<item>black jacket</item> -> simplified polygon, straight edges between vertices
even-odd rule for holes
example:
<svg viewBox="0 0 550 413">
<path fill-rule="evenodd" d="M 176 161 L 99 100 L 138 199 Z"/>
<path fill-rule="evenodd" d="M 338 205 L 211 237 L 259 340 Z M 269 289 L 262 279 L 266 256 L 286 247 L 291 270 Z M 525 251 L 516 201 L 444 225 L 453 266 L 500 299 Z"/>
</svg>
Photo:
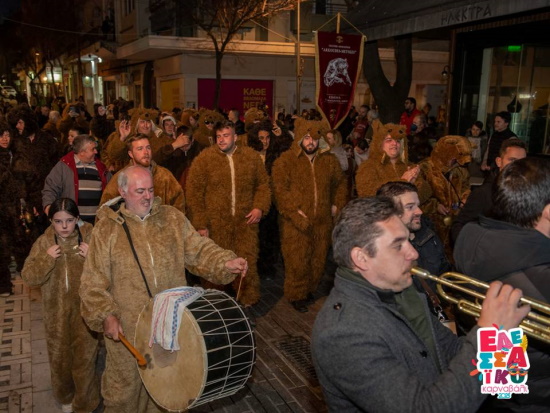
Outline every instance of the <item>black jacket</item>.
<svg viewBox="0 0 550 413">
<path fill-rule="evenodd" d="M 445 255 L 445 251 L 443 243 L 433 229 L 433 224 L 429 219 L 422 214 L 421 221 L 421 229 L 414 233 L 414 239 L 410 241 L 413 246 L 419 254 L 417 265 L 435 275 L 439 275 L 452 269 L 451 265 Z M 429 285 L 435 290 L 435 284 L 428 280 Z"/>
<path fill-rule="evenodd" d="M 501 132 L 494 132 L 491 136 L 488 143 L 488 149 L 487 165 L 491 167 L 495 167 L 495 158 L 499 155 L 500 147 L 504 141 L 510 138 L 517 138 L 517 135 L 508 128 Z"/>
<path fill-rule="evenodd" d="M 494 180 L 494 175 L 491 174 L 480 187 L 474 189 L 468 198 L 464 206 L 453 220 L 450 234 L 452 243 L 455 244 L 459 234 L 464 226 L 469 222 L 478 221 L 480 215 L 488 215 L 492 207 L 492 188 Z"/>
<path fill-rule="evenodd" d="M 521 289 L 526 296 L 549 302 L 550 298 L 550 239 L 534 229 L 525 229 L 512 224 L 482 216 L 479 223 L 468 223 L 462 230 L 455 245 L 454 256 L 458 270 L 470 276 L 488 282 L 498 279 Z M 492 400 L 491 407 L 498 407 L 525 412 L 549 411 L 550 401 L 550 346 L 529 337 L 528 352 L 531 366 L 527 383 L 530 391 L 528 395 L 515 395 L 508 402 Z"/>
</svg>

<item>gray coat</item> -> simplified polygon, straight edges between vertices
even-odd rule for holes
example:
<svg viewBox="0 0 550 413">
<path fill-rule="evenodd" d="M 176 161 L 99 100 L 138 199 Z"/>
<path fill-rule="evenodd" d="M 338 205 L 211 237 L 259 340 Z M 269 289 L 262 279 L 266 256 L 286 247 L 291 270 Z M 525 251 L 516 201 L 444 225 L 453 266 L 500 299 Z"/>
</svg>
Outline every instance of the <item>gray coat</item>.
<svg viewBox="0 0 550 413">
<path fill-rule="evenodd" d="M 447 412 L 474 412 L 487 396 L 481 394 L 477 376 L 471 377 L 470 372 L 475 369 L 470 360 L 477 358 L 476 327 L 464 339 L 458 339 L 430 313 L 426 301 L 424 307 L 432 322 L 432 332 L 436 340 L 437 354 L 430 354 L 428 348 L 412 328 L 408 320 L 396 310 L 392 293 L 377 292 L 366 284 L 345 279 L 337 274 L 334 288 L 317 317 L 313 330 L 312 345 L 314 362 L 330 412 Z M 438 358 L 444 372 L 440 372 L 434 358 Z"/>
</svg>

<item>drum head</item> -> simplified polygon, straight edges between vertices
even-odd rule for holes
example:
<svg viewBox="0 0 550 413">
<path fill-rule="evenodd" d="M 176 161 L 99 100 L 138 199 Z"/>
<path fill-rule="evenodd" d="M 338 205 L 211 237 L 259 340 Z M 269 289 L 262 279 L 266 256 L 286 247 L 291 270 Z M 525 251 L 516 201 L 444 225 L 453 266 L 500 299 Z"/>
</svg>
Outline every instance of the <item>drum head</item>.
<svg viewBox="0 0 550 413">
<path fill-rule="evenodd" d="M 136 349 L 144 356 L 148 363 L 145 369 L 138 368 L 141 378 L 149 394 L 158 405 L 170 411 L 185 411 L 202 392 L 206 379 L 208 363 L 204 341 L 195 319 L 188 309 L 184 310 L 178 335 L 180 350 L 173 354 L 157 345 L 153 348 L 149 348 L 149 341 L 153 308 L 153 299 L 144 308 L 140 315 L 136 326 L 135 345 Z"/>
</svg>

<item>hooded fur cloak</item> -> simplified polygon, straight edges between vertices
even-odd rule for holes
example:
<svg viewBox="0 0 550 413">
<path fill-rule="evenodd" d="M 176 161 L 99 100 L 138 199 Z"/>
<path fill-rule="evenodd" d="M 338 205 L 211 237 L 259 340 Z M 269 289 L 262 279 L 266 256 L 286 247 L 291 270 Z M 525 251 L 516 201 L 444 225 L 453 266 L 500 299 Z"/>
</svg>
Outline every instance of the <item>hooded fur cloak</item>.
<svg viewBox="0 0 550 413">
<path fill-rule="evenodd" d="M 255 208 L 259 208 L 264 216 L 268 213 L 271 203 L 271 193 L 268 176 L 259 154 L 251 148 L 238 146 L 231 156 L 226 155 L 215 145 L 202 151 L 192 163 L 187 182 L 188 215 L 196 229 L 208 229 L 209 235 L 218 245 L 232 250 L 240 256 L 248 259 L 249 271 L 242 284 L 239 301 L 244 305 L 254 305 L 260 298 L 260 286 L 256 263 L 258 258 L 258 224 L 247 224 L 246 216 Z M 235 280 L 233 287 L 237 292 L 239 280 Z"/>
<path fill-rule="evenodd" d="M 324 135 L 331 128 L 325 121 L 309 121 L 299 117 L 295 124 L 295 140 L 293 146 L 275 161 L 272 172 L 272 183 L 275 200 L 280 216 L 281 245 L 285 266 L 285 278 L 284 293 L 286 298 L 291 301 L 302 300 L 315 291 L 325 268 L 326 256 L 331 241 L 332 221 L 331 209 L 333 205 L 337 207 L 338 211 L 344 207 L 346 198 L 346 182 L 337 158 L 330 152 L 330 148 L 324 139 Z M 304 136 L 308 133 L 320 143 L 312 162 L 300 146 Z M 300 214 L 300 210 L 307 218 Z"/>
<path fill-rule="evenodd" d="M 379 120 L 374 120 L 372 124 L 373 132 L 373 137 L 369 151 L 369 158 L 359 166 L 356 175 L 356 188 L 359 197 L 375 196 L 377 190 L 384 184 L 391 181 L 400 181 L 402 176 L 409 168 L 415 166 L 408 161 L 408 155 L 406 135 L 406 126 L 389 123 L 384 126 Z M 387 136 L 401 143 L 401 153 L 399 159 L 393 164 L 382 148 L 382 146 Z M 427 200 L 431 195 L 431 191 L 421 172 L 414 183 L 418 189 L 418 193 L 421 204 Z"/>
</svg>

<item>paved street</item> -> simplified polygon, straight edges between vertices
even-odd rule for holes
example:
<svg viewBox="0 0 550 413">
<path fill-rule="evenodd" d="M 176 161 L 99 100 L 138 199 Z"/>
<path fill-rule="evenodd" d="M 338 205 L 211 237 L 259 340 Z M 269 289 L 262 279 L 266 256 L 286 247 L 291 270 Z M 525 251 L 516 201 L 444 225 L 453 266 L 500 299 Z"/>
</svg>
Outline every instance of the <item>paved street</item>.
<svg viewBox="0 0 550 413">
<path fill-rule="evenodd" d="M 252 378 L 248 381 L 247 386 L 236 395 L 194 408 L 193 412 L 230 412 L 234 413 L 257 412 L 323 412 L 327 411 L 310 359 L 309 344 L 313 320 L 324 298 L 319 299 L 307 314 L 297 313 L 282 296 L 282 277 L 280 274 L 275 280 L 263 280 L 262 300 L 255 308 L 257 319 L 256 337 L 257 343 L 257 359 Z M 40 289 L 27 287 L 20 277 L 15 278 L 14 296 L 0 299 L 0 334 L 1 338 L 0 363 L 0 412 L 50 413 L 59 412 L 60 408 L 52 397 L 50 375 L 42 318 Z"/>
</svg>

